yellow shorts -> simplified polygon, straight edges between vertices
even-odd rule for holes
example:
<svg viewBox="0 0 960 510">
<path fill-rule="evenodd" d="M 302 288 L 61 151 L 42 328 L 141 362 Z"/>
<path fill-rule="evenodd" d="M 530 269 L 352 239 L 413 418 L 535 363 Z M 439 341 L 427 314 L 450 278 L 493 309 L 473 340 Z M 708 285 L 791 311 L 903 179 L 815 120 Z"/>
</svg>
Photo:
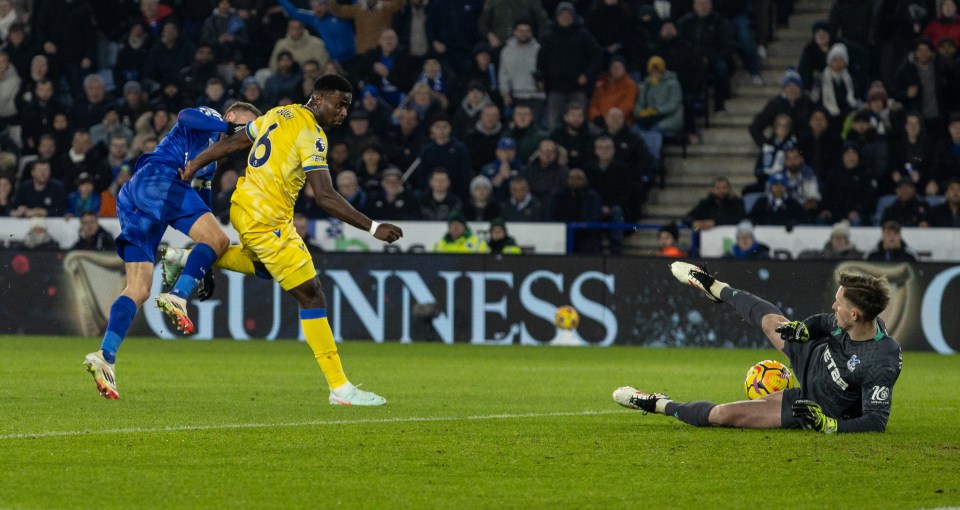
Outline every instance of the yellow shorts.
<svg viewBox="0 0 960 510">
<path fill-rule="evenodd" d="M 266 225 L 255 220 L 241 208 L 234 204 L 230 210 L 231 223 L 238 233 L 243 252 L 254 261 L 260 261 L 284 290 L 290 290 L 317 276 L 315 267 L 303 240 L 297 233 L 291 221 L 279 226 Z"/>
</svg>

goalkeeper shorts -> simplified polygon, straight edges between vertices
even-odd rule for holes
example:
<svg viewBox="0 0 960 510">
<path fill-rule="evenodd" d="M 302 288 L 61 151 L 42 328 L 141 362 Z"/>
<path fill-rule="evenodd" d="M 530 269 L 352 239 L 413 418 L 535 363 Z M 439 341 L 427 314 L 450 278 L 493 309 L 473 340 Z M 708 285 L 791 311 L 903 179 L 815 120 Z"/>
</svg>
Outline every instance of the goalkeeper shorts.
<svg viewBox="0 0 960 510">
<path fill-rule="evenodd" d="M 793 416 L 793 412 L 792 407 L 793 403 L 801 398 L 801 388 L 790 388 L 783 391 L 781 407 L 781 428 L 788 429 L 797 429 L 802 428 L 802 424 L 797 418 Z"/>
</svg>

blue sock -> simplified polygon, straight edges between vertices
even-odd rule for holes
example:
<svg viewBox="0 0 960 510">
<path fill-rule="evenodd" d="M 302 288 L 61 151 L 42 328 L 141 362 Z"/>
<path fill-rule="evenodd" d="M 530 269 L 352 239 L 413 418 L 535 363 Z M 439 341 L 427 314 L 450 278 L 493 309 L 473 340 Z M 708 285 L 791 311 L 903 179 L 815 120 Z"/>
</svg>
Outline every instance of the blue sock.
<svg viewBox="0 0 960 510">
<path fill-rule="evenodd" d="M 132 299 L 122 294 L 116 299 L 111 307 L 108 321 L 107 330 L 102 341 L 101 348 L 104 358 L 109 363 L 115 363 L 116 353 L 126 334 L 137 312 L 137 306 Z"/>
<path fill-rule="evenodd" d="M 191 251 L 188 257 L 183 271 L 175 284 L 171 293 L 176 296 L 187 299 L 204 275 L 212 266 L 217 259 L 217 255 L 211 247 L 203 243 L 198 243 Z"/>
</svg>

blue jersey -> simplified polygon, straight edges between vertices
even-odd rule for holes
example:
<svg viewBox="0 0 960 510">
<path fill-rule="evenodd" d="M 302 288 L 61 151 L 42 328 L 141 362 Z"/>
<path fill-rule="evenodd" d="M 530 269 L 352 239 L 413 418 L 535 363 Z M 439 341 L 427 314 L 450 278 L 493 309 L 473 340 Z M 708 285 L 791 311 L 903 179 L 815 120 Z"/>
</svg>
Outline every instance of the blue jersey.
<svg viewBox="0 0 960 510">
<path fill-rule="evenodd" d="M 121 189 L 117 199 L 117 214 L 122 229 L 117 239 L 117 252 L 125 262 L 153 262 L 160 242 L 168 225 L 187 235 L 199 217 L 210 212 L 210 188 L 196 190 L 180 178 L 178 170 L 219 139 L 221 133 L 227 132 L 228 126 L 217 111 L 204 107 L 185 109 L 179 113 L 177 122 L 152 153 L 145 154 L 138 159 L 133 177 Z M 196 178 L 212 180 L 216 167 L 214 162 L 197 172 Z"/>
<path fill-rule="evenodd" d="M 219 140 L 220 134 L 226 132 L 227 124 L 218 112 L 208 107 L 187 108 L 178 114 L 178 121 L 164 137 L 153 152 L 142 155 L 138 160 L 136 166 L 137 170 L 150 163 L 154 167 L 165 167 L 170 168 L 172 172 L 177 173 L 178 169 L 185 167 L 187 161 L 194 159 L 205 149 Z M 195 177 L 202 179 L 212 179 L 216 168 L 216 163 L 212 163 L 196 172 Z"/>
</svg>

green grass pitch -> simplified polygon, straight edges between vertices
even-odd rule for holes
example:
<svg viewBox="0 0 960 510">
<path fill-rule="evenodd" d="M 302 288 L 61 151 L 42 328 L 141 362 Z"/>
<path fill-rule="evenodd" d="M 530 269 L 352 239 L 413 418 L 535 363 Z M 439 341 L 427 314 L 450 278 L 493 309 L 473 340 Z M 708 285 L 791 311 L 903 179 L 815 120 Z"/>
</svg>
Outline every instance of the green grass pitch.
<svg viewBox="0 0 960 510">
<path fill-rule="evenodd" d="M 306 344 L 294 342 L 174 341 L 127 339 L 117 367 L 121 401 L 101 400 L 80 361 L 100 344 L 96 339 L 0 337 L 3 370 L 0 388 L 0 508 L 504 508 L 934 508 L 960 505 L 960 357 L 908 352 L 894 395 L 894 408 L 886 434 L 825 436 L 806 431 L 697 429 L 676 420 L 622 409 L 612 402 L 610 392 L 621 384 L 665 392 L 680 400 L 726 401 L 742 398 L 742 380 L 750 364 L 778 355 L 771 350 L 484 347 L 465 345 L 344 343 L 339 348 L 350 379 L 389 398 L 383 408 L 330 407 L 322 376 Z"/>
</svg>

